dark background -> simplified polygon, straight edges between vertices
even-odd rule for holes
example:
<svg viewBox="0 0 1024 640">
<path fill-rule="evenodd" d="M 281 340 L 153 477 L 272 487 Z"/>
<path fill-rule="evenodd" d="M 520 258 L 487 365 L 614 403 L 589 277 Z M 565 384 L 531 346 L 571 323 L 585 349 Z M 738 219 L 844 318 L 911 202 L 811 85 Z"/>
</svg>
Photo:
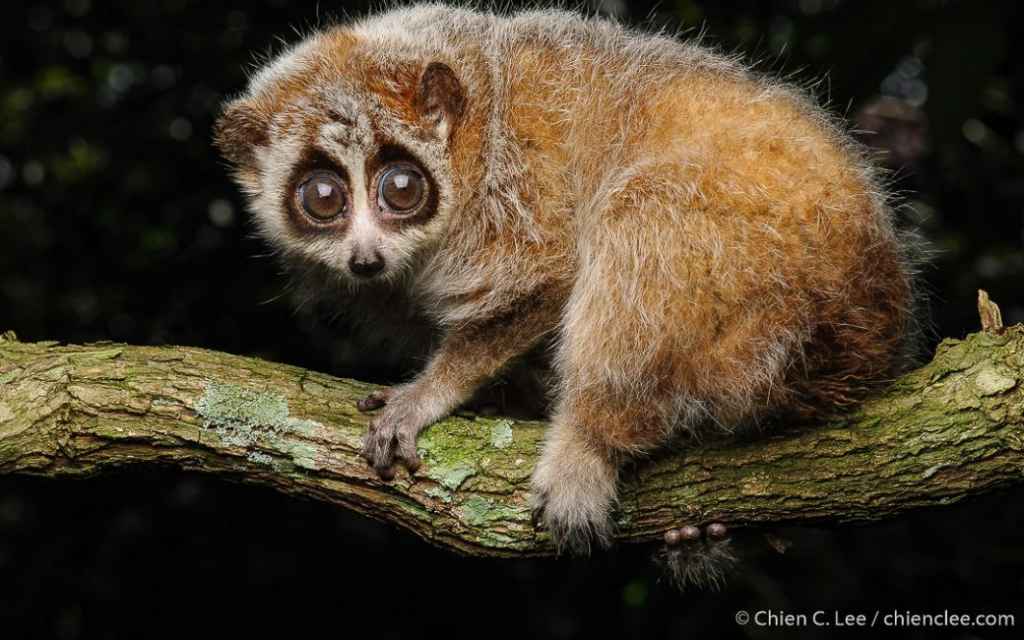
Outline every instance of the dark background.
<svg viewBox="0 0 1024 640">
<path fill-rule="evenodd" d="M 681 637 L 700 632 L 756 637 L 827 636 L 828 630 L 761 629 L 734 623 L 736 610 L 829 611 L 1012 612 L 1024 626 L 1024 544 L 1022 492 L 994 494 L 963 504 L 869 526 L 784 532 L 796 543 L 784 556 L 752 556 L 722 594 L 677 594 L 660 581 L 647 547 L 625 547 L 587 559 L 500 561 L 463 558 L 425 545 L 403 532 L 330 507 L 205 477 L 153 470 L 72 482 L 0 476 L 0 633 L 5 637 L 93 638 L 268 631 L 400 638 L 414 635 L 560 637 L 591 635 Z M 242 89 L 253 53 L 271 50 L 333 13 L 363 11 L 359 4 L 268 1 L 210 4 L 189 0 L 126 3 L 69 1 L 7 5 L 0 35 L 0 330 L 14 329 L 21 339 L 196 345 L 333 371 L 331 355 L 279 297 L 284 280 L 248 227 L 237 192 L 210 144 L 210 129 L 222 98 Z M 926 272 L 937 335 L 958 337 L 977 329 L 976 289 L 987 288 L 1010 322 L 1023 321 L 1024 159 L 1022 32 L 1013 2 L 861 2 L 814 0 L 735 3 L 678 1 L 604 5 L 628 20 L 706 28 L 709 41 L 760 61 L 760 67 L 813 81 L 835 109 L 882 133 L 866 141 L 888 148 L 904 198 L 904 217 L 919 225 L 940 253 Z M 983 638 L 1001 635 L 990 629 L 902 629 L 905 636 Z"/>
</svg>

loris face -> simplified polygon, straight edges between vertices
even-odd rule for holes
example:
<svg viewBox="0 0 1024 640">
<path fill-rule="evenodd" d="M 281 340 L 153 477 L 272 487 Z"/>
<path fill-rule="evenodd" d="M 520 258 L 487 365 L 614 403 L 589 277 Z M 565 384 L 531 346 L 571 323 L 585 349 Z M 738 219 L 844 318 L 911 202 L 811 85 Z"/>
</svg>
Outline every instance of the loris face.
<svg viewBox="0 0 1024 640">
<path fill-rule="evenodd" d="M 227 105 L 216 129 L 216 144 L 235 167 L 235 176 L 248 196 L 258 230 L 290 262 L 321 264 L 353 284 L 394 281 L 407 274 L 418 258 L 441 239 L 455 201 L 448 147 L 465 106 L 464 90 L 452 70 L 442 63 L 383 58 L 378 52 L 363 51 L 359 41 L 343 29 L 316 35 L 268 65 L 251 82 L 247 94 Z"/>
</svg>

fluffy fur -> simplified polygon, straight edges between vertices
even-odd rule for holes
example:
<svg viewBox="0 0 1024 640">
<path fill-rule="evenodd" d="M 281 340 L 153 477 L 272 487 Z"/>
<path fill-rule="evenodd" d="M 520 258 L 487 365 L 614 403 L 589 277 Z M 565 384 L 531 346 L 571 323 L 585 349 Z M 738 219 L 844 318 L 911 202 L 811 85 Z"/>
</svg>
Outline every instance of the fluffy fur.
<svg viewBox="0 0 1024 640">
<path fill-rule="evenodd" d="M 653 451 L 678 432 L 711 425 L 728 431 L 779 413 L 810 415 L 845 407 L 900 370 L 908 337 L 914 334 L 913 262 L 907 241 L 896 231 L 879 177 L 845 132 L 803 92 L 699 45 L 631 30 L 613 22 L 552 10 L 499 15 L 438 5 L 417 5 L 316 32 L 261 69 L 243 95 L 225 107 L 216 142 L 233 163 L 260 232 L 297 272 L 327 274 L 331 292 L 396 291 L 436 326 L 442 337 L 421 374 L 363 406 L 381 409 L 368 431 L 364 453 L 383 477 L 392 477 L 399 462 L 416 469 L 416 435 L 537 344 L 550 343 L 555 376 L 551 432 L 533 476 L 533 504 L 560 544 L 579 549 L 610 541 L 619 467 L 627 458 Z M 436 203 L 416 222 L 386 220 L 375 203 L 374 169 L 395 150 L 428 173 Z M 312 230 L 287 204 L 310 154 L 347 177 L 352 208 L 337 225 Z M 354 251 L 377 250 L 388 266 L 371 280 L 355 278 L 347 268 Z"/>
<path fill-rule="evenodd" d="M 664 569 L 665 575 L 674 587 L 681 591 L 693 588 L 718 591 L 725 584 L 727 576 L 740 561 L 728 540 L 711 542 L 694 542 L 678 547 L 663 546 L 655 556 L 656 562 Z"/>
</svg>

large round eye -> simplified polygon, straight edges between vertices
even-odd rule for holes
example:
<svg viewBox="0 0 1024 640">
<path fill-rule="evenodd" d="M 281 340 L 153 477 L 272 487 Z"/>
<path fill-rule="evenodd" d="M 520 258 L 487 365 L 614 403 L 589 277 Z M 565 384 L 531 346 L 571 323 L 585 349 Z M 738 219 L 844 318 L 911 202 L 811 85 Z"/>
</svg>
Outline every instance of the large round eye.
<svg viewBox="0 0 1024 640">
<path fill-rule="evenodd" d="M 344 212 L 347 206 L 347 200 L 344 186 L 341 180 L 337 175 L 330 173 L 318 173 L 313 175 L 300 185 L 298 195 L 304 210 L 308 215 L 319 221 L 330 221 Z"/>
<path fill-rule="evenodd" d="M 379 197 L 383 205 L 395 213 L 407 213 L 417 208 L 424 201 L 427 190 L 426 180 L 420 172 L 411 166 L 403 165 L 390 168 L 383 173 L 379 181 Z"/>
</svg>

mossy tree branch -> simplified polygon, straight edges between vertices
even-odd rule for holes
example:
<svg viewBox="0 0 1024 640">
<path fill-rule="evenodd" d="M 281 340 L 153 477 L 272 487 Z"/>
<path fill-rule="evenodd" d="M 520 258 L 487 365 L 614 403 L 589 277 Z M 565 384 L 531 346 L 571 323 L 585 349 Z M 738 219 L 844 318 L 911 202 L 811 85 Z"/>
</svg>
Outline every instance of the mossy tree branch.
<svg viewBox="0 0 1024 640">
<path fill-rule="evenodd" d="M 60 345 L 52 342 L 22 343 L 9 333 L 0 340 L 0 472 L 69 477 L 140 464 L 157 464 L 210 473 L 334 503 L 404 527 L 435 544 L 480 555 L 550 554 L 551 540 L 532 526 L 527 501 L 528 481 L 542 437 L 543 423 L 457 415 L 430 428 L 419 441 L 424 464 L 414 479 L 403 472 L 391 483 L 380 482 L 357 454 L 367 420 L 353 405 L 372 386 L 256 359 L 190 348 L 129 346 L 121 344 Z M 956 502 L 971 495 L 1024 480 L 1024 325 L 986 333 L 943 342 L 931 363 L 905 377 L 843 419 L 816 428 L 746 440 L 722 439 L 647 461 L 627 473 L 618 519 L 620 540 L 655 540 L 669 527 L 715 520 L 740 526 L 765 523 L 874 520 L 918 507 Z"/>
</svg>

